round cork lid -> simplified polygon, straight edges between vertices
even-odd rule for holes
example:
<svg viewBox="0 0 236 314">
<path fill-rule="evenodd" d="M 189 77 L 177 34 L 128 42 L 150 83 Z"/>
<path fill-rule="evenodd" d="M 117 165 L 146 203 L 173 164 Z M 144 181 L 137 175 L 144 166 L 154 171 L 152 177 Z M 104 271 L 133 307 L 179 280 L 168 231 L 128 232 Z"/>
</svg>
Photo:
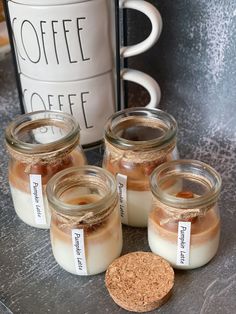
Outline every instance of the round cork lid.
<svg viewBox="0 0 236 314">
<path fill-rule="evenodd" d="M 145 312 L 153 310 L 159 307 L 169 299 L 174 283 L 174 271 L 167 261 L 160 257 L 152 253 L 146 252 L 134 252 L 123 256 L 115 260 L 109 267 L 106 272 L 105 283 L 110 295 L 114 301 L 116 303 L 121 307 L 129 311 L 140 312 Z"/>
</svg>

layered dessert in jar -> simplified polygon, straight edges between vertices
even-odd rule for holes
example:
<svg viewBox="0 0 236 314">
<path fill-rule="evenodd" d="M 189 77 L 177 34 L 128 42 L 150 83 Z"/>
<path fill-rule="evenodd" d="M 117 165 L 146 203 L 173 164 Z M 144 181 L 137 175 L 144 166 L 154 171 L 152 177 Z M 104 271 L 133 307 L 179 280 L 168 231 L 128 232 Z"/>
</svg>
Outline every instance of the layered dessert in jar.
<svg viewBox="0 0 236 314">
<path fill-rule="evenodd" d="M 122 223 L 132 226 L 139 227 L 146 227 L 149 213 L 152 207 L 152 195 L 149 184 L 149 177 L 153 170 L 159 165 L 169 160 L 177 158 L 176 139 L 177 126 L 173 117 L 162 111 L 157 109 L 135 108 L 131 108 L 117 113 L 112 116 L 105 127 L 105 152 L 103 162 L 103 167 L 116 176 L 117 184 L 117 188 L 119 195 L 119 203 Z M 175 188 L 171 185 L 170 188 Z"/>
<path fill-rule="evenodd" d="M 211 167 L 203 163 L 196 161 L 183 161 L 171 162 L 157 168 L 151 176 L 151 184 L 153 195 L 153 209 L 149 215 L 148 228 L 148 240 L 151 250 L 156 254 L 161 256 L 171 263 L 172 267 L 183 269 L 191 269 L 203 266 L 209 262 L 216 254 L 218 249 L 220 236 L 220 218 L 217 204 L 217 200 L 220 192 L 221 182 L 219 174 Z M 167 182 L 174 179 L 181 182 L 178 193 L 172 191 L 170 192 L 166 190 Z"/>
<path fill-rule="evenodd" d="M 64 269 L 72 274 L 83 275 L 94 275 L 105 271 L 111 262 L 121 254 L 122 246 L 122 234 L 121 221 L 118 208 L 118 197 L 114 178 L 108 173 L 98 167 L 88 166 L 87 167 L 73 168 L 63 171 L 50 180 L 47 189 L 47 193 L 50 206 L 52 210 L 52 218 L 50 231 L 52 248 L 53 254 L 58 264 Z"/>
<path fill-rule="evenodd" d="M 15 210 L 20 219 L 30 226 L 41 228 L 49 228 L 51 213 L 48 206 L 45 189 L 46 185 L 50 178 L 58 172 L 69 167 L 83 165 L 87 163 L 83 152 L 79 144 L 79 126 L 72 116 L 62 113 L 56 112 L 36 112 L 30 114 L 22 115 L 11 123 L 6 130 L 6 144 L 10 155 L 9 168 L 9 183 L 13 202 Z M 55 129 L 57 134 L 51 133 L 52 125 Z M 44 130 L 45 134 L 40 131 Z M 48 128 L 49 132 L 45 132 Z"/>
</svg>

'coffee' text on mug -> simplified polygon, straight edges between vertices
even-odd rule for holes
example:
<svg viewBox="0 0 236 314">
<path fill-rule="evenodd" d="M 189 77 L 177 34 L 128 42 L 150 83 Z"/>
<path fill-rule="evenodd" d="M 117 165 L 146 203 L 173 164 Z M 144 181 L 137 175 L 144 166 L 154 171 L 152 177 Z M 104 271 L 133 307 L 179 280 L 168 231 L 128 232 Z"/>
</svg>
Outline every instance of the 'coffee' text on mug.
<svg viewBox="0 0 236 314">
<path fill-rule="evenodd" d="M 28 6 L 9 1 L 10 22 L 14 37 L 13 38 L 15 49 L 18 59 L 18 71 L 34 79 L 52 81 L 68 81 L 84 79 L 104 73 L 112 68 L 114 63 L 112 40 L 113 33 L 109 29 L 110 22 L 109 17 L 110 11 L 106 0 L 99 0 L 95 1 L 87 1 L 82 3 L 68 4 L 65 13 L 65 6 Z"/>
</svg>

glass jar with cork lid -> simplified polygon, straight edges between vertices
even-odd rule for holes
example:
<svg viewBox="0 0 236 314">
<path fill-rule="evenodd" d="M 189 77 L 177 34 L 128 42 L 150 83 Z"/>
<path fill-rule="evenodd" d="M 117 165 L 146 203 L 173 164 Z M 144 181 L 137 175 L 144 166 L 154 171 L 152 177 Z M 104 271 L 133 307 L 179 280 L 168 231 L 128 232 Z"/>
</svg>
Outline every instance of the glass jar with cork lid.
<svg viewBox="0 0 236 314">
<path fill-rule="evenodd" d="M 48 205 L 45 192 L 47 181 L 58 172 L 66 168 L 74 166 L 80 166 L 86 164 L 86 159 L 82 149 L 79 144 L 80 133 L 80 129 L 78 124 L 72 116 L 66 113 L 49 111 L 39 111 L 19 116 L 10 123 L 5 132 L 6 145 L 10 156 L 9 167 L 9 183 L 15 210 L 20 219 L 30 226 L 46 229 L 50 227 L 50 220 L 51 214 Z"/>
<path fill-rule="evenodd" d="M 92 275 L 104 272 L 112 261 L 120 255 L 122 248 L 122 233 L 121 222 L 118 207 L 118 196 L 116 188 L 115 179 L 107 170 L 93 166 L 86 166 L 82 167 L 75 167 L 61 171 L 50 180 L 47 186 L 47 195 L 50 207 L 52 211 L 52 218 L 50 231 L 52 248 L 55 259 L 61 267 L 72 274 L 83 275 Z"/>
<path fill-rule="evenodd" d="M 148 239 L 150 248 L 153 252 L 169 261 L 173 267 L 183 269 L 191 269 L 203 266 L 211 260 L 215 255 L 218 249 L 220 234 L 220 218 L 217 203 L 221 187 L 221 178 L 217 171 L 208 165 L 202 162 L 193 160 L 179 160 L 166 163 L 158 167 L 152 174 L 150 179 L 153 196 L 153 209 L 149 215 L 148 230 Z M 175 188 L 169 189 L 170 185 Z"/>
<path fill-rule="evenodd" d="M 149 176 L 158 165 L 170 160 L 176 159 L 178 155 L 176 145 L 177 124 L 174 118 L 170 115 L 158 109 L 138 108 L 131 108 L 119 112 L 115 114 L 110 118 L 105 126 L 105 152 L 102 166 L 116 176 L 117 186 L 119 197 L 119 204 L 122 223 L 136 227 L 147 227 L 148 215 L 152 207 L 152 196 L 149 184 Z"/>
</svg>

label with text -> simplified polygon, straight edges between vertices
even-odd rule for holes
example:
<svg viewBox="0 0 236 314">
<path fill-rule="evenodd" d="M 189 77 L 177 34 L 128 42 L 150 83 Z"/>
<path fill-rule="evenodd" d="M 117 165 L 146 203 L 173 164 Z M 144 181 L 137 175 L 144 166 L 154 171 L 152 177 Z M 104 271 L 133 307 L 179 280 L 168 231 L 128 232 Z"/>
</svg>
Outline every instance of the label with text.
<svg viewBox="0 0 236 314">
<path fill-rule="evenodd" d="M 115 110 L 116 101 L 115 98 L 115 84 L 113 72 L 109 72 L 87 80 L 64 82 L 66 83 L 54 82 L 50 83 L 31 79 L 23 75 L 20 75 L 22 90 L 22 94 L 25 112 L 31 112 L 40 110 L 61 111 L 66 112 L 74 116 L 80 125 L 81 129 L 81 144 L 86 144 L 102 140 L 104 125 L 109 116 L 113 114 Z M 57 132 L 53 126 L 40 128 L 42 135 L 40 138 L 38 133 L 37 135 L 37 140 L 41 142 L 45 139 L 45 132 L 52 140 L 56 140 L 55 136 Z M 107 89 L 103 89 L 105 85 Z"/>
<path fill-rule="evenodd" d="M 44 205 L 42 189 L 42 179 L 41 175 L 31 174 L 29 175 L 30 181 L 30 186 L 32 202 L 35 219 L 35 223 L 38 225 L 45 225 L 46 223 L 46 219 Z"/>
<path fill-rule="evenodd" d="M 87 268 L 85 252 L 84 237 L 84 230 L 82 229 L 72 229 L 72 236 L 73 252 L 75 265 L 76 271 L 78 275 L 87 275 Z"/>
<path fill-rule="evenodd" d="M 119 196 L 119 205 L 121 220 L 121 222 L 127 224 L 128 222 L 127 202 L 127 176 L 118 173 L 116 177 L 118 194 Z"/>
<path fill-rule="evenodd" d="M 191 230 L 191 222 L 186 222 L 180 221 L 178 224 L 178 233 L 177 252 L 177 257 L 176 264 L 179 266 L 189 266 L 190 250 Z"/>
<path fill-rule="evenodd" d="M 13 1 L 8 1 L 8 6 L 9 10 L 12 35 L 19 72 L 35 79 L 51 81 L 60 81 L 77 80 L 88 78 L 99 74 L 104 73 L 112 68 L 113 60 L 113 50 L 111 42 L 114 35 L 110 26 L 110 16 L 106 0 L 97 0 L 95 1 L 85 1 L 77 3 L 64 5 L 32 6 L 18 4 Z"/>
</svg>

